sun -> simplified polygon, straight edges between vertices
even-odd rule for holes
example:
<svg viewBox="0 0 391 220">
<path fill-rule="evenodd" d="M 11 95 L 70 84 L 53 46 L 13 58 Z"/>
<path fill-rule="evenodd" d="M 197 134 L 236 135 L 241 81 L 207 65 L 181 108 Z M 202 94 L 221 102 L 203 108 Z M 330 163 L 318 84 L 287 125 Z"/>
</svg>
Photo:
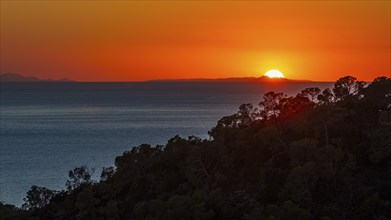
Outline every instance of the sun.
<svg viewBox="0 0 391 220">
<path fill-rule="evenodd" d="M 270 70 L 265 73 L 264 76 L 266 76 L 270 78 L 285 78 L 283 74 L 278 70 L 272 69 L 274 70 Z"/>
</svg>

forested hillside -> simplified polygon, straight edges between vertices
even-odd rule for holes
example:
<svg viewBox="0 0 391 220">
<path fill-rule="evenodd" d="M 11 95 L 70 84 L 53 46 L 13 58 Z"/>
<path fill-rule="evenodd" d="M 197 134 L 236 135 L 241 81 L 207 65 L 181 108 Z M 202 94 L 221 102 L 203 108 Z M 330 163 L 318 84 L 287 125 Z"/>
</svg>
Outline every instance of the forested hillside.
<svg viewBox="0 0 391 220">
<path fill-rule="evenodd" d="M 57 192 L 41 187 L 33 186 L 27 195 L 23 211 L 8 205 L 0 204 L 0 218 L 5 219 L 160 219 L 168 220 L 195 219 L 268 219 L 272 220 L 315 219 L 391 219 L 391 78 L 378 77 L 371 83 L 359 82 L 354 77 L 348 76 L 338 80 L 331 89 L 306 88 L 294 97 L 275 92 L 266 93 L 258 105 L 242 104 L 236 114 L 224 117 L 209 132 L 210 137 L 207 141 L 194 136 L 186 138 L 177 136 L 171 139 L 163 146 L 151 146 L 146 144 L 135 147 L 115 159 L 115 168 L 104 168 L 99 182 L 92 181 L 90 170 L 86 167 L 80 167 L 70 171 L 65 191 Z"/>
</svg>

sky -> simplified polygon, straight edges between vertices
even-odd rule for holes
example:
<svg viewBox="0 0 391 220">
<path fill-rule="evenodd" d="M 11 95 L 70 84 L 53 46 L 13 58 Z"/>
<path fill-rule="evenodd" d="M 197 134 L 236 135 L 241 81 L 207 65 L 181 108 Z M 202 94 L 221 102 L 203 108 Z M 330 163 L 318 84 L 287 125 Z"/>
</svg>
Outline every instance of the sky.
<svg viewBox="0 0 391 220">
<path fill-rule="evenodd" d="M 66 77 L 78 81 L 138 81 L 160 79 L 216 78 L 239 77 L 259 77 L 271 69 L 279 69 L 288 79 L 300 79 L 322 81 L 334 81 L 342 76 L 353 75 L 359 79 L 368 81 L 382 75 L 390 77 L 391 65 L 391 6 L 389 0 L 379 1 L 87 1 L 7 1 L 1 0 L 1 73 L 9 72 L 44 78 L 58 79 Z"/>
</svg>

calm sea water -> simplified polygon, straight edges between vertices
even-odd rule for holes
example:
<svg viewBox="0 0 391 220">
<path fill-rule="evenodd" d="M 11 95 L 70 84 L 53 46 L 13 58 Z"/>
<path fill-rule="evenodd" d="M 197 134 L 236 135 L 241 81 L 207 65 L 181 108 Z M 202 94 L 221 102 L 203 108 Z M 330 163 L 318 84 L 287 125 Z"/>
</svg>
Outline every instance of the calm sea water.
<svg viewBox="0 0 391 220">
<path fill-rule="evenodd" d="M 217 82 L 198 83 L 194 82 L 150 82 L 146 83 L 19 83 L 1 84 L 0 109 L 0 201 L 21 206 L 26 193 L 33 184 L 57 190 L 64 189 L 68 171 L 78 166 L 86 165 L 95 169 L 95 176 L 99 175 L 102 167 L 113 166 L 115 157 L 134 146 L 144 143 L 154 144 L 164 144 L 170 138 L 178 134 L 184 137 L 191 135 L 207 138 L 207 133 L 222 116 L 235 113 L 241 103 L 258 103 L 265 92 L 272 91 L 280 91 L 293 95 L 306 87 L 316 86 L 322 88 L 330 87 L 330 83 L 290 83 L 282 85 L 267 86 L 256 83 L 239 83 Z"/>
</svg>

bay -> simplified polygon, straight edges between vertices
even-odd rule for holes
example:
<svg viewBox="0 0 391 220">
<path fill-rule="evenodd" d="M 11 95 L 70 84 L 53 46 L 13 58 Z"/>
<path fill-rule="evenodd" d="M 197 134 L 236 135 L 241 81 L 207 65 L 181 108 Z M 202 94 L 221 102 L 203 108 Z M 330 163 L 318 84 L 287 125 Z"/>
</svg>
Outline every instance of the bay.
<svg viewBox="0 0 391 220">
<path fill-rule="evenodd" d="M 176 135 L 186 137 L 191 135 L 208 138 L 207 132 L 214 126 L 221 117 L 235 113 L 239 105 L 245 103 L 258 104 L 264 93 L 271 91 L 282 92 L 293 96 L 306 87 L 318 87 L 322 89 L 330 87 L 332 83 L 304 82 L 292 82 L 280 84 L 263 84 L 255 82 L 136 82 L 132 83 L 1 83 L 0 98 L 0 201 L 20 206 L 26 193 L 33 184 L 56 190 L 64 189 L 68 171 L 83 164 L 95 169 L 94 178 L 98 178 L 103 167 L 113 166 L 115 158 L 133 147 L 143 143 L 155 145 L 163 144 Z"/>
</svg>

